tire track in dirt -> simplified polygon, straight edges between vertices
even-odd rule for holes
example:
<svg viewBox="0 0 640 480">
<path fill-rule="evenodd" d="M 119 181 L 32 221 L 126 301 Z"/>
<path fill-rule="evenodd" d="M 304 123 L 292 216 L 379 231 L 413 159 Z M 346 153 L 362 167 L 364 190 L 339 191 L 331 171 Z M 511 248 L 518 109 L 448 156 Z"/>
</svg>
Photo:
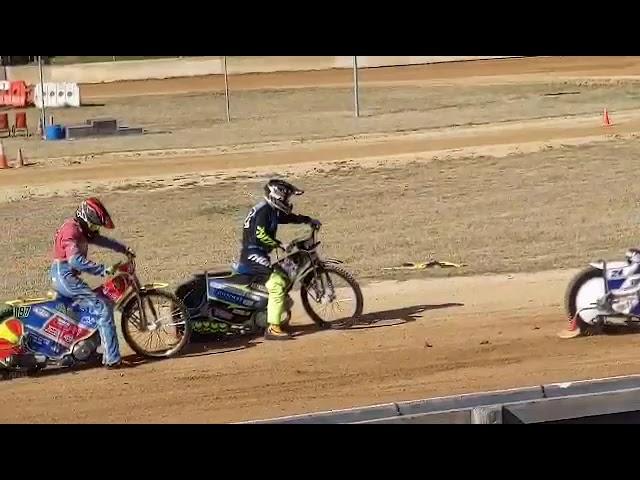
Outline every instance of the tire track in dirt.
<svg viewBox="0 0 640 480">
<path fill-rule="evenodd" d="M 564 341 L 554 337 L 565 321 L 561 305 L 563 291 L 573 272 L 559 271 L 543 273 L 387 282 L 365 286 L 365 311 L 379 323 L 345 331 L 322 331 L 302 326 L 303 332 L 295 341 L 262 343 L 216 355 L 222 348 L 171 360 L 146 364 L 124 372 L 92 371 L 2 382 L 4 404 L 21 408 L 0 410 L 0 422 L 229 422 L 388 402 L 582 379 L 637 373 L 637 347 L 640 335 L 601 336 Z M 297 309 L 293 323 L 301 326 L 308 321 Z"/>
</svg>

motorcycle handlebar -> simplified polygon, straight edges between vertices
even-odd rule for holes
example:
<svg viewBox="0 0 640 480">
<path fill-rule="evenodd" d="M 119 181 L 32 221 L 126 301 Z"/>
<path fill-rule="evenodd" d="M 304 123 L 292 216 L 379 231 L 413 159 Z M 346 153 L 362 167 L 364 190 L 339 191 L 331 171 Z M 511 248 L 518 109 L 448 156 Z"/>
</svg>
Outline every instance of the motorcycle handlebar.
<svg viewBox="0 0 640 480">
<path fill-rule="evenodd" d="M 284 246 L 277 246 L 286 253 L 291 253 L 292 249 L 300 244 L 309 241 L 307 240 L 315 239 L 316 233 L 321 229 L 321 225 L 310 225 L 310 233 L 307 237 L 299 238 L 293 240 L 288 244 Z"/>
</svg>

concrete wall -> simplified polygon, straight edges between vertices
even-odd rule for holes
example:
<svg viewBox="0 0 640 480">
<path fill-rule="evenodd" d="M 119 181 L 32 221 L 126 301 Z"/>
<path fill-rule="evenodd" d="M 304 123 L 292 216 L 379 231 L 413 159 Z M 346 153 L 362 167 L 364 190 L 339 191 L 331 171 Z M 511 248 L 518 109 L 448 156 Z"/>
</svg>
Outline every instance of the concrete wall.
<svg viewBox="0 0 640 480">
<path fill-rule="evenodd" d="M 222 57 L 194 57 L 178 59 L 161 59 L 65 65 L 52 65 L 44 67 L 45 82 L 98 83 L 131 80 L 158 79 L 223 74 L 223 66 Z M 227 57 L 227 67 L 229 74 L 263 73 L 281 71 L 297 71 L 324 70 L 336 68 L 352 68 L 352 57 L 346 56 L 248 56 L 244 57 Z M 435 63 L 509 57 L 487 56 L 358 56 L 358 65 L 363 68 L 372 67 Z M 39 83 L 39 74 L 37 66 L 22 66 L 6 67 L 6 80 L 24 80 L 31 84 Z"/>
<path fill-rule="evenodd" d="M 342 423 L 438 423 L 505 424 L 548 423 L 558 422 L 567 423 L 590 423 L 589 418 L 597 417 L 598 422 L 609 420 L 619 422 L 640 423 L 640 375 L 626 376 L 543 385 L 500 391 L 466 394 L 358 408 L 312 413 L 243 423 L 331 424 Z"/>
</svg>

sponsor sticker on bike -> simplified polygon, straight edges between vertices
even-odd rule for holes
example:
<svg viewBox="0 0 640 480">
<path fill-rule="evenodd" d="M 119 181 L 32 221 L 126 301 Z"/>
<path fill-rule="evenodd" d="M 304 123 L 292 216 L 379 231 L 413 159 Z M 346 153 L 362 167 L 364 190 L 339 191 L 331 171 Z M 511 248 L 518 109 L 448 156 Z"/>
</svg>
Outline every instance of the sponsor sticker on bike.
<svg viewBox="0 0 640 480">
<path fill-rule="evenodd" d="M 58 316 L 55 316 L 46 323 L 43 330 L 48 336 L 66 347 L 70 347 L 76 338 L 84 336 L 90 331 L 71 323 Z"/>
<path fill-rule="evenodd" d="M 33 313 L 38 316 L 42 318 L 47 318 L 51 316 L 52 314 L 47 310 L 43 308 L 38 306 L 34 306 L 33 309 Z"/>
<path fill-rule="evenodd" d="M 55 310 L 64 315 L 68 317 L 73 317 L 73 309 L 69 307 L 62 303 L 58 303 L 55 307 Z"/>
<path fill-rule="evenodd" d="M 80 322 L 80 326 L 83 328 L 91 330 L 97 328 L 97 319 L 94 317 L 89 315 L 85 315 L 81 317 Z"/>
<path fill-rule="evenodd" d="M 619 270 L 612 270 L 610 273 L 610 278 L 618 278 L 623 276 L 623 270 L 621 269 Z"/>
</svg>

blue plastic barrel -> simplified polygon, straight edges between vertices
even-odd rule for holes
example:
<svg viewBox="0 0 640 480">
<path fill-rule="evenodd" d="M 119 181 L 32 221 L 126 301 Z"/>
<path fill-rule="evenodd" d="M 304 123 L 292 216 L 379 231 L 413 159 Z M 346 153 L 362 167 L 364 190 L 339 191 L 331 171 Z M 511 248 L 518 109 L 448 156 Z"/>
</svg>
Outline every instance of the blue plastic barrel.
<svg viewBox="0 0 640 480">
<path fill-rule="evenodd" d="M 45 128 L 45 140 L 60 140 L 65 138 L 65 128 L 61 125 L 57 124 L 55 125 L 50 125 Z"/>
</svg>

